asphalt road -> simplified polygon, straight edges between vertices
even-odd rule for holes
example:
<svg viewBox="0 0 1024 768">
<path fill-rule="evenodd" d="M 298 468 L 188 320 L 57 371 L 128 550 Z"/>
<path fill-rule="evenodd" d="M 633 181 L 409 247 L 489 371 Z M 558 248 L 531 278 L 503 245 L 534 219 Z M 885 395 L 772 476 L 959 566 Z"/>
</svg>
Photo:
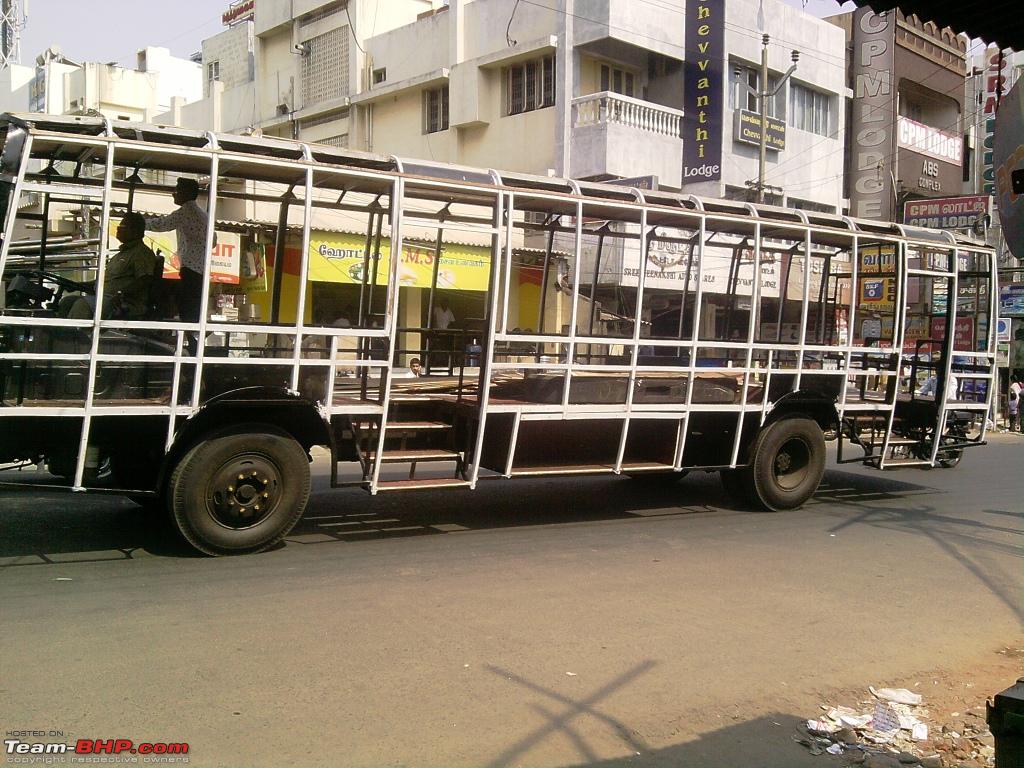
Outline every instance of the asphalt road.
<svg viewBox="0 0 1024 768">
<path fill-rule="evenodd" d="M 971 665 L 978 656 L 1021 639 L 1024 437 L 998 434 L 954 470 L 886 472 L 831 465 L 818 497 L 799 511 L 771 515 L 736 509 L 724 499 L 715 475 L 693 474 L 671 488 L 615 477 L 493 482 L 478 490 L 368 496 L 357 490 L 318 489 L 306 517 L 284 546 L 263 555 L 221 559 L 196 558 L 166 544 L 134 505 L 118 498 L 0 492 L 0 731 L 56 730 L 64 737 L 189 742 L 191 766 L 216 766 L 822 766 L 829 758 L 810 758 L 791 742 L 792 727 L 836 691 L 899 683 L 913 675 Z"/>
</svg>

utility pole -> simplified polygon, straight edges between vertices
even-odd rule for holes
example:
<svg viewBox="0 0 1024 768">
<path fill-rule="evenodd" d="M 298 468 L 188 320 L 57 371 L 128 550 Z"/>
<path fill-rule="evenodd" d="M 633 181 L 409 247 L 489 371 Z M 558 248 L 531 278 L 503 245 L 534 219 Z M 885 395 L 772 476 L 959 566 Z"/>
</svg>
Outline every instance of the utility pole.
<svg viewBox="0 0 1024 768">
<path fill-rule="evenodd" d="M 767 106 L 769 98 L 774 98 L 779 91 L 796 70 L 799 57 L 799 53 L 796 49 L 791 52 L 792 65 L 771 91 L 768 87 L 768 49 L 770 38 L 768 34 L 762 34 L 762 50 L 759 86 L 757 94 L 759 104 L 760 122 L 759 164 L 757 187 L 757 203 L 765 203 L 765 183 L 767 148 L 768 122 Z"/>
<path fill-rule="evenodd" d="M 27 0 L 24 0 L 24 8 L 21 0 L 1 0 L 0 5 L 0 68 L 7 68 L 12 64 L 20 64 L 21 44 L 21 31 L 25 25 L 27 14 Z"/>
</svg>

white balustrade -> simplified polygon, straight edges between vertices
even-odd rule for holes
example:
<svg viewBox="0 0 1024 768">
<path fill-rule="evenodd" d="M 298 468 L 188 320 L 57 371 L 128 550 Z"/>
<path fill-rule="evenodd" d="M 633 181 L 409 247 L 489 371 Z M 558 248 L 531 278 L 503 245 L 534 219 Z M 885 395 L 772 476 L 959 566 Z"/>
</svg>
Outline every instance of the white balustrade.
<svg viewBox="0 0 1024 768">
<path fill-rule="evenodd" d="M 612 123 L 620 124 L 643 131 L 677 138 L 681 136 L 683 112 L 675 109 L 611 92 L 605 91 L 576 98 L 572 100 L 574 127 Z"/>
</svg>

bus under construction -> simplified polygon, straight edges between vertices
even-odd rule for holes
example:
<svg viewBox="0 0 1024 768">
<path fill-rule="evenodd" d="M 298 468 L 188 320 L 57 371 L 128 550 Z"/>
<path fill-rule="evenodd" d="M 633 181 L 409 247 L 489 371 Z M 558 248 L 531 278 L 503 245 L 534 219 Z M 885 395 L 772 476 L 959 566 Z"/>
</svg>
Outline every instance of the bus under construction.
<svg viewBox="0 0 1024 768">
<path fill-rule="evenodd" d="M 255 553 L 280 541 L 301 517 L 310 494 L 310 451 L 329 451 L 332 486 L 361 486 L 372 494 L 421 488 L 457 488 L 524 476 L 608 473 L 671 481 L 689 470 L 718 471 L 729 494 L 744 504 L 774 510 L 797 508 L 815 493 L 825 468 L 827 440 L 837 442 L 837 460 L 879 468 L 955 466 L 966 449 L 984 444 L 995 362 L 995 262 L 989 247 L 947 232 L 689 195 L 381 157 L 329 146 L 117 122 L 101 118 L 7 115 L 1 118 L 0 197 L 4 214 L 0 272 L 0 454 L 3 486 L 121 493 L 166 512 L 186 541 L 207 554 Z M 207 255 L 201 279 L 184 280 L 177 233 L 152 221 L 175 210 L 170 198 L 180 179 L 199 189 Z M 147 216 L 146 236 L 130 234 L 131 212 Z"/>
</svg>

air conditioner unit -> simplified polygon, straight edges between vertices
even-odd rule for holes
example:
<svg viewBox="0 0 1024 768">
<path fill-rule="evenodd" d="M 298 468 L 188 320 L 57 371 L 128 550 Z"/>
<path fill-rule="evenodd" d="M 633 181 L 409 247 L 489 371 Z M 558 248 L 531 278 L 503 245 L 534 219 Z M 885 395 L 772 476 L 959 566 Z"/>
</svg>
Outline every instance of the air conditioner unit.
<svg viewBox="0 0 1024 768">
<path fill-rule="evenodd" d="M 288 115 L 290 111 L 290 107 L 286 102 L 282 102 L 276 106 L 277 115 L 280 116 Z"/>
</svg>

